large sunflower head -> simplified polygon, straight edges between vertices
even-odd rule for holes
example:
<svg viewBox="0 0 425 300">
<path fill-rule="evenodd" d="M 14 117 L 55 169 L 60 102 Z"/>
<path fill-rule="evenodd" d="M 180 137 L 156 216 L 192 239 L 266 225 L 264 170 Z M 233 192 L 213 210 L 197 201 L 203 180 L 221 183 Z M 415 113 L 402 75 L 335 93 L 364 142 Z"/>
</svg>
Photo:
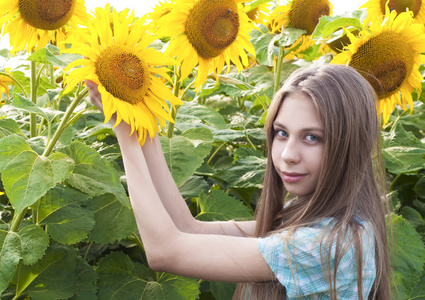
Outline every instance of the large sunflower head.
<svg viewBox="0 0 425 300">
<path fill-rule="evenodd" d="M 49 41 L 53 43 L 59 43 L 66 39 L 66 29 L 69 27 L 76 27 L 80 24 L 84 24 L 88 17 L 84 4 L 84 0 L 0 0 L 0 29 L 4 24 L 3 34 L 8 33 L 10 38 L 10 44 L 15 52 L 25 49 L 29 52 L 46 46 Z"/>
<path fill-rule="evenodd" d="M 166 51 L 169 55 L 176 56 L 177 61 L 181 64 L 181 79 L 187 77 L 198 64 L 198 70 L 195 85 L 199 90 L 206 80 L 209 72 L 220 73 L 226 62 L 229 69 L 231 61 L 239 71 L 249 64 L 248 56 L 245 50 L 255 56 L 255 50 L 250 41 L 249 31 L 254 27 L 247 16 L 243 11 L 243 6 L 239 3 L 245 0 L 176 0 L 172 11 L 159 20 L 159 34 L 171 38 L 170 43 Z"/>
<path fill-rule="evenodd" d="M 143 145 L 148 133 L 152 139 L 160 129 L 166 126 L 166 120 L 173 122 L 166 99 L 174 106 L 183 104 L 180 99 L 174 96 L 161 80 L 160 76 L 170 81 L 166 68 L 158 68 L 154 66 L 175 64 L 174 60 L 168 58 L 152 48 L 147 47 L 156 39 L 145 33 L 144 20 L 139 20 L 130 25 L 134 18 L 125 18 L 115 10 L 110 15 L 110 8 L 108 4 L 104 10 L 98 10 L 94 19 L 89 23 L 87 31 L 78 33 L 68 40 L 73 46 L 65 51 L 84 55 L 85 59 L 76 60 L 67 67 L 67 71 L 77 66 L 82 66 L 71 71 L 64 81 L 67 85 L 65 93 L 69 92 L 80 82 L 84 80 L 90 80 L 96 83 L 102 96 L 105 118 L 106 123 L 115 112 L 117 116 L 116 126 L 123 120 L 131 125 L 132 131 L 138 131 L 139 140 Z"/>
<path fill-rule="evenodd" d="M 408 11 L 411 11 L 416 22 L 420 23 L 425 24 L 425 0 L 370 0 L 360 7 L 363 8 L 367 8 L 368 16 L 365 20 L 366 25 L 378 16 L 384 16 L 386 13 L 386 9 L 389 9 L 391 11 L 396 11 L 397 14 Z"/>
<path fill-rule="evenodd" d="M 269 28 L 271 32 L 277 32 L 288 26 L 305 30 L 307 35 L 311 35 L 319 21 L 320 16 L 330 16 L 332 13 L 332 4 L 327 0 L 292 0 L 286 5 L 276 7 L 270 16 L 269 21 Z"/>
<path fill-rule="evenodd" d="M 409 105 L 413 110 L 413 102 L 411 94 L 415 89 L 421 93 L 421 82 L 423 78 L 419 70 L 421 63 L 425 63 L 425 55 L 421 54 L 425 52 L 425 40 L 424 25 L 414 22 L 410 12 L 399 13 L 398 17 L 396 11 L 388 12 L 383 22 L 380 17 L 369 27 L 359 33 L 359 38 L 348 32 L 351 43 L 345 50 L 333 59 L 332 63 L 347 64 L 357 69 L 373 86 L 379 98 L 378 113 L 382 113 L 384 125 L 388 122 L 391 113 L 398 103 L 404 109 Z"/>
</svg>

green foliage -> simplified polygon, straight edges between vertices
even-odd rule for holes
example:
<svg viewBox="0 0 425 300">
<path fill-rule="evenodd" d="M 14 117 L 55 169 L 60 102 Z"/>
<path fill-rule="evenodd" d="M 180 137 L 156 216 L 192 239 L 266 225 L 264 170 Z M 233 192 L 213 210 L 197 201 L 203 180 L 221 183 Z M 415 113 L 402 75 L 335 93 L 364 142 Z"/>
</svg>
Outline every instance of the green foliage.
<svg viewBox="0 0 425 300">
<path fill-rule="evenodd" d="M 122 158 L 113 130 L 87 99 L 87 90 L 80 84 L 68 95 L 63 95 L 63 68 L 80 56 L 71 54 L 61 54 L 56 47 L 50 45 L 32 53 L 27 59 L 11 57 L 9 51 L 0 49 L 0 56 L 19 64 L 12 72 L 16 81 L 9 98 L 2 94 L 0 106 L 0 190 L 6 194 L 0 196 L 0 299 L 71 299 L 76 300 L 109 299 L 231 299 L 236 285 L 232 283 L 205 281 L 152 271 L 148 265 L 128 197 Z M 266 159 L 266 148 L 263 127 L 268 106 L 276 88 L 294 69 L 308 65 L 316 58 L 321 62 L 329 61 L 330 55 L 320 55 L 317 44 L 304 51 L 304 59 L 277 62 L 283 55 L 282 48 L 293 44 L 305 31 L 288 28 L 272 34 L 262 24 L 250 34 L 256 53 L 256 64 L 238 73 L 232 65 L 217 78 L 209 78 L 198 94 L 188 86 L 193 78 L 182 81 L 184 105 L 177 109 L 174 131 L 164 134 L 160 138 L 167 164 L 193 216 L 202 221 L 227 220 L 251 220 L 261 191 Z M 423 244 L 425 240 L 425 99 L 423 94 L 415 103 L 412 115 L 397 110 L 382 131 L 382 152 L 393 203 L 392 234 L 390 241 L 391 262 L 394 269 L 394 282 L 401 299 L 425 299 L 425 250 Z M 365 11 L 358 11 L 347 15 L 321 18 L 313 37 L 319 40 L 340 38 L 343 28 L 360 30 Z M 253 9 L 265 0 L 249 2 L 245 9 Z M 157 40 L 156 47 L 163 48 L 163 44 Z M 168 73 L 174 77 L 172 68 Z"/>
</svg>

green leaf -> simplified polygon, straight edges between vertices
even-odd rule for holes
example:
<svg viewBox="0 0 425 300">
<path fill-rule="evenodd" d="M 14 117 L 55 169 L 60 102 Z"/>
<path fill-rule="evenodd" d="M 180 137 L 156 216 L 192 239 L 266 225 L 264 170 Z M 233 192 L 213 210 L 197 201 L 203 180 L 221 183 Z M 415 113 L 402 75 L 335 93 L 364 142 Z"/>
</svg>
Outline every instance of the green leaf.
<svg viewBox="0 0 425 300">
<path fill-rule="evenodd" d="M 20 213 L 27 207 L 32 205 L 50 189 L 55 186 L 52 164 L 47 158 L 40 156 L 31 149 L 23 137 L 19 136 L 10 136 L 0 140 L 0 157 L 4 163 L 0 163 L 0 168 L 2 171 L 2 179 L 5 190 L 12 204 L 15 209 L 15 213 Z"/>
<path fill-rule="evenodd" d="M 425 262 L 425 248 L 420 236 L 411 225 L 404 220 L 401 216 L 392 215 L 392 222 L 391 227 L 388 225 L 389 249 L 390 259 L 393 270 L 394 281 L 397 288 L 397 292 L 393 286 L 393 294 L 397 296 L 396 299 L 407 299 L 418 282 L 422 273 L 423 266 Z M 392 236 L 394 240 L 390 240 Z"/>
<path fill-rule="evenodd" d="M 249 209 L 240 201 L 230 196 L 223 191 L 217 190 L 212 190 L 210 195 L 206 197 L 205 193 L 201 192 L 199 199 L 199 203 L 201 211 L 195 218 L 202 221 L 225 221 L 234 219 L 243 220 L 248 220 L 253 219 Z"/>
<path fill-rule="evenodd" d="M 24 135 L 21 130 L 18 123 L 15 121 L 11 119 L 0 119 L 0 139 L 7 136 L 15 134 L 22 135 Z"/>
<path fill-rule="evenodd" d="M 17 295 L 20 295 L 26 291 L 33 300 L 67 299 L 73 296 L 76 291 L 77 281 L 77 251 L 69 247 L 57 244 L 52 244 L 47 250 L 43 258 L 36 263 L 30 266 L 24 265 L 20 266 L 17 277 Z"/>
<path fill-rule="evenodd" d="M 54 182 L 57 183 L 63 182 L 65 180 L 70 176 L 74 167 L 74 161 L 68 156 L 62 153 L 57 152 L 53 154 L 48 157 L 52 164 L 54 176 Z"/>
<path fill-rule="evenodd" d="M 37 218 L 37 223 L 44 225 L 48 225 L 48 231 L 51 237 L 58 242 L 64 244 L 73 244 L 81 241 L 86 238 L 95 225 L 94 214 L 92 209 L 87 208 L 87 200 L 89 196 L 71 188 L 57 186 L 49 191 L 37 204 L 36 210 L 38 211 Z"/>
<path fill-rule="evenodd" d="M 99 196 L 92 199 L 95 222 L 96 222 L 89 239 L 97 243 L 102 244 L 114 243 L 127 237 L 137 230 L 137 228 L 134 216 L 131 210 L 125 206 L 112 194 L 106 194 Z"/>
<path fill-rule="evenodd" d="M 262 188 L 262 179 L 264 175 L 265 169 L 266 159 L 254 156 L 249 156 L 247 157 L 242 157 L 237 160 L 233 166 L 216 174 L 218 178 L 227 182 L 233 187 L 238 188 L 244 188 L 251 187 Z"/>
<path fill-rule="evenodd" d="M 232 300 L 237 284 L 236 283 L 226 282 L 217 282 L 211 281 L 210 284 L 211 291 L 214 296 L 216 299 L 225 300 Z"/>
<path fill-rule="evenodd" d="M 77 284 L 77 289 L 76 287 L 77 292 L 75 294 L 70 300 L 90 300 L 97 299 L 97 287 L 96 283 L 98 279 L 98 275 L 96 271 L 82 258 L 78 256 L 77 275 L 78 273 Z"/>
<path fill-rule="evenodd" d="M 319 22 L 316 27 L 312 34 L 312 39 L 319 39 L 320 37 L 324 39 L 330 35 L 334 32 L 342 28 L 354 27 L 358 29 L 358 30 L 362 30 L 362 23 L 367 14 L 364 10 L 358 10 L 357 11 L 345 13 L 345 14 L 334 16 L 323 16 L 319 18 Z"/>
<path fill-rule="evenodd" d="M 192 176 L 184 182 L 179 186 L 179 190 L 182 195 L 184 198 L 193 197 L 197 197 L 201 191 L 208 190 L 211 188 L 208 184 L 202 177 L 198 176 Z"/>
<path fill-rule="evenodd" d="M 102 158 L 99 153 L 82 143 L 78 142 L 74 142 L 68 147 L 61 150 L 61 152 L 67 154 L 75 163 L 73 172 L 66 181 L 68 184 L 84 193 L 86 193 L 93 197 L 108 193 L 114 194 L 123 205 L 130 208 L 130 203 L 121 182 L 117 171 L 113 168 L 109 162 Z"/>
<path fill-rule="evenodd" d="M 18 94 L 15 93 L 12 100 L 9 104 L 14 107 L 24 111 L 28 113 L 33 113 L 38 114 L 42 116 L 46 119 L 48 120 L 49 118 L 42 109 L 31 101 Z"/>
<path fill-rule="evenodd" d="M 36 51 L 30 55 L 27 59 L 27 60 L 41 63 L 46 64 L 51 64 L 60 67 L 65 68 L 68 64 L 68 63 L 60 59 L 51 52 L 46 48 L 43 48 Z"/>
<path fill-rule="evenodd" d="M 389 172 L 396 174 L 417 172 L 419 170 L 424 168 L 425 162 L 425 149 L 414 147 L 408 147 L 398 146 L 396 147 L 390 147 L 382 150 L 382 153 L 385 160 L 385 165 Z"/>
<path fill-rule="evenodd" d="M 20 239 L 17 233 L 0 230 L 0 294 L 7 288 L 9 284 L 12 280 L 17 269 L 20 259 L 22 258 L 21 253 L 21 248 Z"/>
<path fill-rule="evenodd" d="M 403 206 L 402 211 L 402 215 L 405 219 L 407 221 L 413 226 L 416 227 L 423 225 L 425 225 L 424 220 L 419 212 L 413 208 L 409 206 Z"/>
<path fill-rule="evenodd" d="M 320 37 L 324 39 L 326 38 L 336 31 L 342 28 L 346 28 L 352 26 L 362 31 L 362 25 L 359 19 L 355 18 L 341 17 L 332 20 L 332 17 L 322 17 L 319 19 L 319 23 L 312 34 L 312 39 L 317 39 Z"/>
<path fill-rule="evenodd" d="M 175 136 L 170 139 L 165 137 L 160 138 L 165 158 L 171 173 L 177 185 L 178 186 L 188 179 L 202 163 L 204 159 L 211 151 L 213 138 L 211 133 L 208 129 L 202 128 L 193 128 L 195 129 L 190 129 L 179 136 Z"/>
<path fill-rule="evenodd" d="M 43 257 L 44 254 L 49 245 L 50 241 L 48 234 L 39 226 L 32 224 L 26 226 L 20 230 L 18 234 L 21 240 L 22 253 L 23 263 L 27 265 L 33 264 Z"/>
<path fill-rule="evenodd" d="M 133 263 L 128 256 L 120 252 L 113 252 L 104 258 L 99 262 L 97 270 L 99 274 L 99 291 L 98 295 L 99 299 L 122 300 L 122 299 L 131 300 L 147 299 L 152 300 L 185 300 L 198 299 L 199 292 L 199 288 L 197 280 L 170 274 L 164 273 L 159 277 L 158 281 L 153 281 L 150 277 L 150 272 L 146 267 L 138 263 Z"/>
<path fill-rule="evenodd" d="M 424 300 L 425 298 L 425 269 L 424 269 L 421 277 L 417 285 L 415 286 L 409 299 Z"/>
<path fill-rule="evenodd" d="M 184 131 L 190 128 L 186 126 L 189 124 L 199 124 L 203 122 L 208 125 L 217 129 L 223 129 L 228 128 L 222 115 L 212 108 L 191 102 L 185 102 L 179 109 L 176 120 L 176 127 L 180 128 L 181 125 Z"/>
</svg>

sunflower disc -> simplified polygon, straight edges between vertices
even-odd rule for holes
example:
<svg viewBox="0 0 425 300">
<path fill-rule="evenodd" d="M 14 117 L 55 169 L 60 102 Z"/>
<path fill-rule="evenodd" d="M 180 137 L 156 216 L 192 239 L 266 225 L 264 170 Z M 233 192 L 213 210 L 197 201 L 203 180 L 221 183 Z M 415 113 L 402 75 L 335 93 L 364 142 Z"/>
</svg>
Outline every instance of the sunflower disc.
<svg viewBox="0 0 425 300">
<path fill-rule="evenodd" d="M 134 105 L 141 101 L 143 96 L 148 91 L 150 84 L 150 74 L 148 65 L 128 47 L 119 45 L 115 45 L 109 47 L 102 52 L 95 64 L 96 74 L 99 78 L 100 83 L 104 86 L 107 91 L 115 97 L 121 100 Z"/>
<path fill-rule="evenodd" d="M 238 34 L 239 26 L 239 21 L 238 8 L 236 2 L 232 0 L 201 0 L 195 4 L 191 11 L 185 25 L 187 36 L 189 41 L 196 50 L 199 56 L 205 59 L 213 58 L 219 55 L 230 45 L 234 42 Z"/>
<path fill-rule="evenodd" d="M 422 1 L 420 0 L 389 0 L 388 6 L 389 6 L 390 11 L 396 10 L 398 14 L 407 10 L 412 11 L 415 17 L 419 12 L 421 7 Z M 381 0 L 380 2 L 381 6 L 381 10 L 384 15 L 385 13 L 385 7 L 387 0 Z"/>
<path fill-rule="evenodd" d="M 400 34 L 393 32 L 384 32 L 372 38 L 359 48 L 357 52 L 352 57 L 350 65 L 358 70 L 371 74 L 373 76 L 367 76 L 367 78 L 379 96 L 379 98 L 384 98 L 396 92 L 400 87 L 411 72 L 414 64 L 414 52 L 408 45 Z"/>
<path fill-rule="evenodd" d="M 72 17 L 75 5 L 76 0 L 19 0 L 19 8 L 21 12 L 23 19 L 30 25 L 36 28 L 44 30 L 55 30 L 65 25 Z"/>
</svg>

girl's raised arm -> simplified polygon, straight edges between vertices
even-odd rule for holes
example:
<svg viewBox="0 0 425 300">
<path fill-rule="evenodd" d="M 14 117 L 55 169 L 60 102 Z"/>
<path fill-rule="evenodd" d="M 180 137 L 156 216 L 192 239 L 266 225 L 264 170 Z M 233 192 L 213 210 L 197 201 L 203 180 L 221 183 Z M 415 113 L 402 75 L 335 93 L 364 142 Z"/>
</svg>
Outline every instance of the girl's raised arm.
<svg viewBox="0 0 425 300">
<path fill-rule="evenodd" d="M 191 277 L 214 280 L 238 282 L 271 280 L 275 276 L 261 254 L 256 238 L 250 238 L 215 234 L 189 233 L 181 231 L 174 223 L 161 201 L 153 182 L 144 154 L 139 145 L 136 135 L 129 136 L 128 132 L 124 133 L 119 129 L 116 134 L 121 147 L 127 179 L 131 202 L 150 267 L 155 270 L 168 272 Z"/>
<path fill-rule="evenodd" d="M 142 148 L 154 186 L 166 210 L 179 230 L 190 233 L 221 234 L 235 236 L 253 236 L 255 228 L 255 221 L 239 222 L 201 222 L 194 219 L 188 207 L 180 193 L 172 177 L 165 160 L 159 139 L 157 136 L 150 142 L 149 136 Z M 93 103 L 103 113 L 101 96 L 97 89 L 97 85 L 87 80 L 87 84 L 90 94 L 90 98 Z M 114 128 L 116 134 L 129 135 L 130 129 L 128 124 L 121 122 L 122 123 Z M 116 122 L 113 116 L 110 121 L 113 125 Z M 126 147 L 126 144 L 120 144 L 121 148 Z"/>
</svg>

